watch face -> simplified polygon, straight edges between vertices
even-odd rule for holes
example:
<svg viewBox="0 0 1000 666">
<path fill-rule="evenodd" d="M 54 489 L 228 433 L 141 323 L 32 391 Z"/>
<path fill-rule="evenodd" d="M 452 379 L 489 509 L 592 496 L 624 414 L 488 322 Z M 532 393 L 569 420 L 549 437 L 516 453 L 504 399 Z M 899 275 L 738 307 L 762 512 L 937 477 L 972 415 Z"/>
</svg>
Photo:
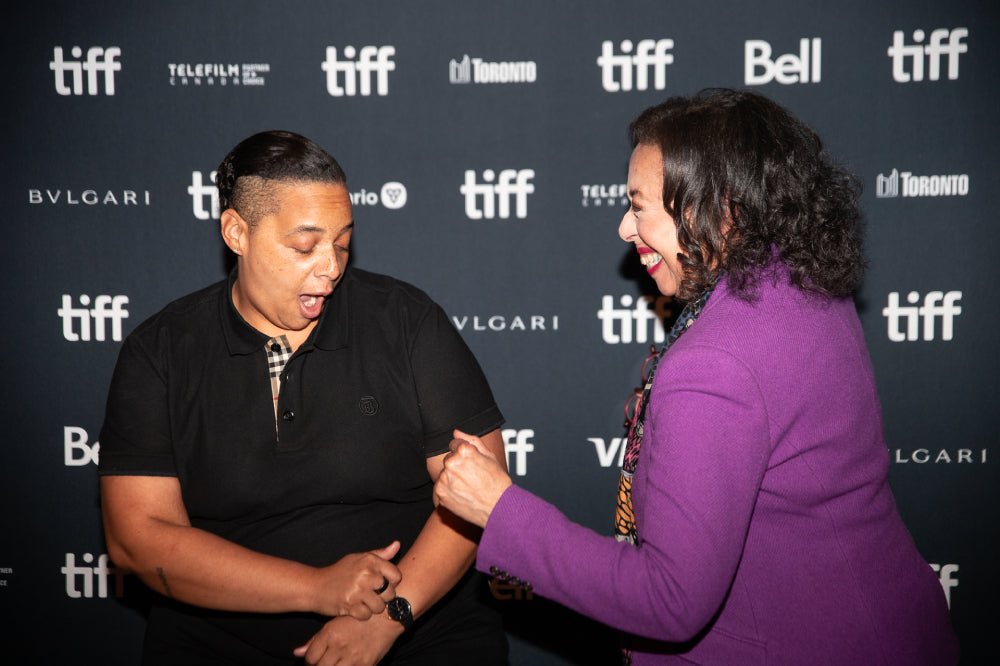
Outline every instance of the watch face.
<svg viewBox="0 0 1000 666">
<path fill-rule="evenodd" d="M 405 598 L 397 597 L 387 602 L 387 611 L 390 618 L 401 623 L 408 628 L 413 623 L 411 607 L 410 603 Z"/>
</svg>

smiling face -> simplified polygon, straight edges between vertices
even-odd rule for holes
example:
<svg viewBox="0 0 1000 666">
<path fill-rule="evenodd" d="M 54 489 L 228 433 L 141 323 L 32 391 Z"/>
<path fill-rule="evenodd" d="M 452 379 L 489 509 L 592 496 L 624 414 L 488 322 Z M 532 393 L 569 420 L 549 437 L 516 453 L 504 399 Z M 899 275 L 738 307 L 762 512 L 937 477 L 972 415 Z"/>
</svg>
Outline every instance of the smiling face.
<svg viewBox="0 0 1000 666">
<path fill-rule="evenodd" d="M 665 209 L 663 203 L 663 174 L 662 153 L 658 146 L 648 144 L 638 144 L 633 152 L 629 164 L 627 188 L 631 205 L 620 223 L 619 234 L 624 241 L 634 244 L 643 264 L 656 283 L 660 292 L 668 297 L 676 295 L 683 276 L 682 266 L 678 257 L 681 251 L 677 238 L 677 229 L 673 218 Z"/>
<path fill-rule="evenodd" d="M 274 182 L 268 184 L 279 203 L 276 213 L 263 215 L 253 227 L 233 209 L 227 209 L 221 216 L 222 235 L 226 243 L 238 256 L 238 278 L 233 288 L 233 301 L 238 311 L 251 326 L 269 336 L 287 335 L 294 348 L 304 341 L 316 323 L 326 299 L 342 278 L 348 260 L 353 221 L 350 197 L 344 184 L 309 182 Z"/>
</svg>

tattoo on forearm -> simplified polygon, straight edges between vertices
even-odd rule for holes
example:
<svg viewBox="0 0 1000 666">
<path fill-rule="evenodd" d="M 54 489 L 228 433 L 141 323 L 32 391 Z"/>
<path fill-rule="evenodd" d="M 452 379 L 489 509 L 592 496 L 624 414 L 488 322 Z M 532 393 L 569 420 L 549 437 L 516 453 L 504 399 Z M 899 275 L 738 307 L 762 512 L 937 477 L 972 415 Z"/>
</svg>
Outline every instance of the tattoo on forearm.
<svg viewBox="0 0 1000 666">
<path fill-rule="evenodd" d="M 165 574 L 164 569 L 158 566 L 156 570 L 164 589 L 165 594 L 172 599 L 174 598 L 166 577 Z"/>
</svg>

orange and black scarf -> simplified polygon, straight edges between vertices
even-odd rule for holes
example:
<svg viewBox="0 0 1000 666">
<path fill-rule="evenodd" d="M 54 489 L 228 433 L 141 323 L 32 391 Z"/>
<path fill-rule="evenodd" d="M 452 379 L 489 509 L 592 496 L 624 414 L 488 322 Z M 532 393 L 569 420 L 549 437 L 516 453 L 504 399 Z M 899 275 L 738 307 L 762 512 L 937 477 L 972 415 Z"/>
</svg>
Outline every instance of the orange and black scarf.
<svg viewBox="0 0 1000 666">
<path fill-rule="evenodd" d="M 671 328 L 663 346 L 657 355 L 641 393 L 629 431 L 619 485 L 615 518 L 615 538 L 620 541 L 626 541 L 634 545 L 638 544 L 638 538 L 632 503 L 632 479 L 638 464 L 639 452 L 643 440 L 644 424 L 644 415 L 657 365 L 668 349 L 697 319 L 717 283 L 718 277 L 716 282 L 697 299 L 686 305 Z M 631 664 L 631 650 L 628 646 L 628 638 L 626 635 L 623 650 L 623 665 Z"/>
</svg>

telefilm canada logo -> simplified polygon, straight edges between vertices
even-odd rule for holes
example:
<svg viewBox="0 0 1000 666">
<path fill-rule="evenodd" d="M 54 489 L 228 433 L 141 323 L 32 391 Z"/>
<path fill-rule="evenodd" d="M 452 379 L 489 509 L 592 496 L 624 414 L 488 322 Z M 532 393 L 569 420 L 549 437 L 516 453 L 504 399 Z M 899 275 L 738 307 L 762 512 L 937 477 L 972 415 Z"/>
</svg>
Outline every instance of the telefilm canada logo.
<svg viewBox="0 0 1000 666">
<path fill-rule="evenodd" d="M 206 177 L 202 171 L 192 171 L 191 182 L 186 191 L 192 197 L 192 213 L 198 220 L 214 220 L 219 218 L 221 214 L 218 189 L 215 183 L 216 171 L 210 171 Z M 407 189 L 403 183 L 396 181 L 390 181 L 373 190 L 363 188 L 350 194 L 352 205 L 356 207 L 374 207 L 380 205 L 386 209 L 397 210 L 405 206 L 408 198 Z"/>
<path fill-rule="evenodd" d="M 886 51 L 893 64 L 891 68 L 893 80 L 898 83 L 922 82 L 925 78 L 930 81 L 941 80 L 942 64 L 946 65 L 945 73 L 948 80 L 958 80 L 959 74 L 960 56 L 968 52 L 968 44 L 962 41 L 970 35 L 967 27 L 959 27 L 954 29 L 940 28 L 932 30 L 928 39 L 924 30 L 918 29 L 911 33 L 912 43 L 908 44 L 905 32 L 901 30 L 894 30 L 892 43 Z"/>
<path fill-rule="evenodd" d="M 55 91 L 62 96 L 100 95 L 115 96 L 115 73 L 122 70 L 122 63 L 118 59 L 121 55 L 121 48 L 116 46 L 105 47 L 95 46 L 87 48 L 85 60 L 81 46 L 71 46 L 68 56 L 60 45 L 53 48 L 53 58 L 48 67 L 54 72 Z M 84 84 L 84 74 L 86 74 L 86 88 Z"/>
<path fill-rule="evenodd" d="M 537 79 L 537 64 L 533 61 L 514 61 L 492 62 L 477 57 L 473 58 L 466 54 L 459 60 L 452 59 L 449 64 L 449 83 L 454 84 L 493 84 L 534 83 Z"/>
<path fill-rule="evenodd" d="M 601 83 L 604 90 L 608 92 L 630 91 L 634 89 L 638 91 L 648 90 L 651 78 L 654 90 L 662 90 L 666 89 L 666 67 L 674 62 L 672 51 L 674 44 L 673 39 L 642 39 L 636 44 L 626 38 L 618 44 L 618 53 L 615 52 L 615 44 L 609 40 L 602 41 L 601 54 L 595 61 L 601 71 Z"/>
<path fill-rule="evenodd" d="M 614 184 L 599 184 L 581 185 L 581 207 L 607 207 L 614 208 L 628 205 L 627 185 L 622 183 Z"/>
<path fill-rule="evenodd" d="M 879 173 L 876 180 L 876 198 L 968 196 L 970 189 L 970 179 L 968 174 L 953 174 L 919 175 L 893 168 L 888 174 Z"/>
<path fill-rule="evenodd" d="M 270 73 L 270 63 L 245 63 L 175 62 L 167 64 L 168 76 L 168 81 L 171 86 L 190 86 L 227 87 L 231 86 L 250 87 L 257 87 L 264 86 L 266 82 L 265 75 Z"/>
</svg>

